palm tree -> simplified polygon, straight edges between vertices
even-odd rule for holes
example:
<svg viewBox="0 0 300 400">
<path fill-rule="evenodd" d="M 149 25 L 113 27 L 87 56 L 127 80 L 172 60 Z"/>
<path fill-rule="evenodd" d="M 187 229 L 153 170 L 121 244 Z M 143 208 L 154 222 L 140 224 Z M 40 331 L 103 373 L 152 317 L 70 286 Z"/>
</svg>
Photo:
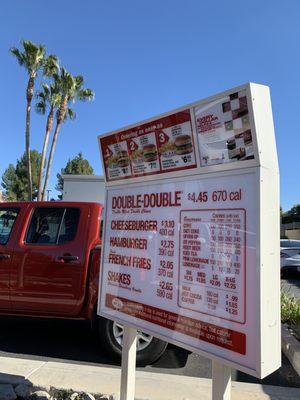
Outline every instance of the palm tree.
<svg viewBox="0 0 300 400">
<path fill-rule="evenodd" d="M 41 91 L 37 92 L 36 97 L 37 97 L 36 110 L 39 113 L 44 115 L 49 107 L 49 112 L 47 118 L 44 140 L 41 161 L 39 174 L 38 191 L 38 201 L 42 200 L 43 182 L 43 174 L 45 166 L 46 161 L 46 157 L 49 140 L 50 134 L 52 130 L 54 119 L 54 114 L 60 102 L 61 97 L 58 85 L 54 79 L 54 83 L 49 86 L 48 84 L 44 83 Z"/>
<path fill-rule="evenodd" d="M 30 126 L 31 104 L 34 91 L 34 87 L 35 79 L 39 71 L 43 70 L 44 75 L 48 76 L 56 72 L 57 66 L 57 58 L 53 54 L 46 58 L 46 53 L 45 46 L 41 45 L 37 45 L 30 41 L 24 40 L 20 43 L 23 47 L 22 51 L 15 47 L 10 49 L 11 53 L 16 57 L 20 66 L 24 66 L 29 76 L 26 91 L 26 114 L 25 137 L 26 158 L 27 164 L 28 194 L 28 200 L 32 201 L 32 179 L 30 153 Z"/>
<path fill-rule="evenodd" d="M 48 184 L 52 166 L 53 158 L 57 141 L 58 136 L 63 122 L 70 118 L 72 121 L 76 116 L 75 112 L 69 107 L 69 103 L 73 103 L 77 100 L 82 101 L 91 101 L 94 97 L 94 92 L 90 89 L 84 88 L 84 80 L 82 76 L 74 76 L 63 68 L 62 67 L 60 74 L 54 75 L 55 81 L 59 87 L 61 99 L 56 113 L 56 124 L 51 146 L 48 162 L 42 197 L 44 200 Z"/>
</svg>

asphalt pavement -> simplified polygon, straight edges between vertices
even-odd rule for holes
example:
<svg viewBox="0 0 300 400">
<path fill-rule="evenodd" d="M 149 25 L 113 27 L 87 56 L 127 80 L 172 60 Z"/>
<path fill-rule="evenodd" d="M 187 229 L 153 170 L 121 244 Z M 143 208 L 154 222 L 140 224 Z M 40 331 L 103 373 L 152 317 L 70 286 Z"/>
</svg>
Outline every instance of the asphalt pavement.
<svg viewBox="0 0 300 400">
<path fill-rule="evenodd" d="M 300 273 L 289 273 L 285 278 L 281 280 L 281 289 L 290 294 L 294 296 L 298 299 L 300 299 Z"/>
<path fill-rule="evenodd" d="M 0 356 L 6 356 L 36 360 L 78 363 L 92 365 L 117 366 L 102 351 L 98 344 L 96 339 L 91 332 L 87 323 L 75 321 L 47 320 L 16 318 L 0 318 Z M 207 378 L 211 378 L 211 362 L 207 359 L 196 354 L 188 354 L 182 349 L 170 345 L 161 359 L 153 365 L 140 370 L 155 372 Z M 293 369 L 288 360 L 283 356 L 282 368 L 263 380 L 257 379 L 237 371 L 232 370 L 232 378 L 237 381 L 259 383 L 283 386 L 291 386 L 300 388 L 300 378 Z"/>
</svg>

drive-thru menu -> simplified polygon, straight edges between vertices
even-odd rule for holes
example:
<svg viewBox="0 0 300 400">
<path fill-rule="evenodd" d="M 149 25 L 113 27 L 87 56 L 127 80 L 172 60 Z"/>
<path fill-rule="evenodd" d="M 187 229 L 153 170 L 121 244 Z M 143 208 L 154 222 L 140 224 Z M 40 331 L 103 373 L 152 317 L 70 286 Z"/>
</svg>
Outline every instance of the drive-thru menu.
<svg viewBox="0 0 300 400">
<path fill-rule="evenodd" d="M 248 84 L 167 114 L 99 137 L 99 141 L 107 183 L 99 303 L 99 314 L 135 327 L 170 342 L 215 359 L 256 376 L 262 377 L 277 369 L 280 363 L 280 345 L 278 227 L 279 222 L 278 181 L 277 159 L 268 89 L 264 86 Z"/>
<path fill-rule="evenodd" d="M 165 117 L 127 129 L 105 137 L 100 141 L 107 181 L 110 181 L 147 175 L 159 174 L 166 172 L 183 170 L 196 167 L 195 153 L 190 110 L 184 110 Z"/>
</svg>

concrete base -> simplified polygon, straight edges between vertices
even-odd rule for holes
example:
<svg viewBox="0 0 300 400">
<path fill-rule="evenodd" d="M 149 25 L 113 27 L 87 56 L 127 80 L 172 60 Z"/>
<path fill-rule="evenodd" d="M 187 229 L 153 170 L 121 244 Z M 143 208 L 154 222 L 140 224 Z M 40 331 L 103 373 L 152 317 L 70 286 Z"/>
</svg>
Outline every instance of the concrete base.
<svg viewBox="0 0 300 400">
<path fill-rule="evenodd" d="M 286 325 L 282 325 L 282 332 L 281 336 L 282 340 L 282 350 L 283 352 L 289 360 L 295 370 L 298 374 L 300 377 L 300 343 L 290 332 L 287 326 Z"/>
<path fill-rule="evenodd" d="M 64 389 L 72 389 L 78 391 L 87 391 L 97 394 L 108 394 L 119 393 L 121 373 L 119 368 L 115 368 L 77 364 L 40 361 L 0 357 L 0 383 L 12 383 L 14 386 L 21 382 L 30 381 L 35 386 L 39 386 L 46 389 L 51 386 Z M 159 400 L 211 400 L 211 380 L 209 379 L 155 373 L 140 371 L 136 371 L 136 398 L 140 399 Z M 294 388 L 287 388 L 263 385 L 232 382 L 232 400 L 265 400 L 269 399 L 276 400 L 300 400 L 300 389 Z"/>
</svg>

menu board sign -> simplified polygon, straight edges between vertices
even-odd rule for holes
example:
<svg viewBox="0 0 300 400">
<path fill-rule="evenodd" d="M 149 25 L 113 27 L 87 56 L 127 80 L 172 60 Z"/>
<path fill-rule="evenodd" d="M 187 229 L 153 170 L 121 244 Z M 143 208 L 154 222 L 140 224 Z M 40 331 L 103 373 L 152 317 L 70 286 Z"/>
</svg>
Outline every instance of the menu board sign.
<svg viewBox="0 0 300 400">
<path fill-rule="evenodd" d="M 253 186 L 255 179 L 254 174 L 247 174 L 241 181 L 241 176 L 209 178 L 200 181 L 190 180 L 173 180 L 172 182 L 149 185 L 142 184 L 133 188 L 112 188 L 107 192 L 106 207 L 106 232 L 102 270 L 102 278 L 103 286 L 101 302 L 104 310 L 121 315 L 125 321 L 134 322 L 140 326 L 151 324 L 151 330 L 155 335 L 163 332 L 193 346 L 208 349 L 208 342 L 212 353 L 221 348 L 228 358 L 236 361 L 241 358 L 249 367 L 253 367 L 254 360 L 252 356 L 257 333 L 254 328 L 253 318 L 247 309 L 247 300 L 245 286 L 247 264 L 253 256 L 255 241 L 254 194 L 249 188 Z M 248 282 L 254 282 L 255 271 L 248 271 Z"/>
<path fill-rule="evenodd" d="M 196 167 L 195 152 L 190 110 L 185 110 L 150 122 L 145 124 L 137 125 L 130 129 L 119 131 L 108 136 L 99 138 L 105 167 L 106 180 L 110 181 L 154 174 L 159 174 L 165 172 L 177 171 Z"/>
<path fill-rule="evenodd" d="M 137 328 L 160 338 L 258 377 L 264 377 L 280 366 L 280 317 L 279 210 L 278 167 L 269 93 L 268 88 L 252 84 L 240 87 L 150 120 L 100 137 L 100 147 L 107 181 L 98 312 L 103 316 Z"/>
</svg>

